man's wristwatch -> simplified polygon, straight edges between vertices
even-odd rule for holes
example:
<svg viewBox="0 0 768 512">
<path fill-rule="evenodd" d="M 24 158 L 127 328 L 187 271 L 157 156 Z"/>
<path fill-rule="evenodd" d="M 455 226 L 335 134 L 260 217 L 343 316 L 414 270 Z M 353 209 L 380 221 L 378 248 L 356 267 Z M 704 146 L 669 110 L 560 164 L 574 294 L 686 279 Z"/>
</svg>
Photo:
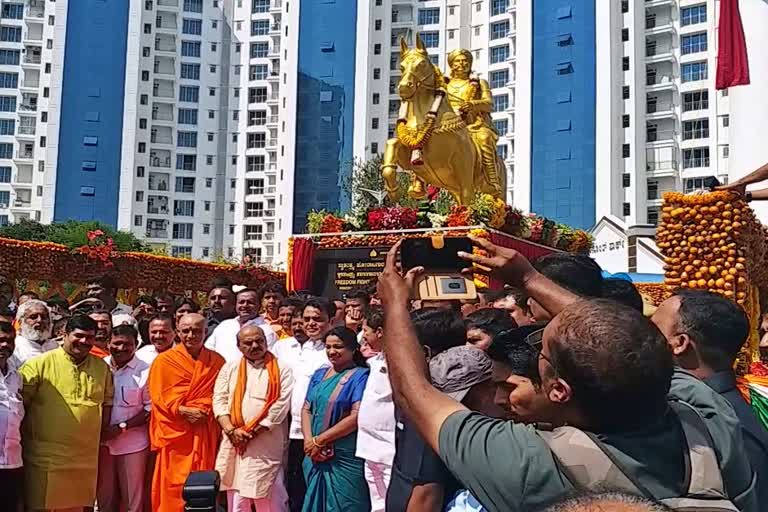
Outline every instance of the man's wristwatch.
<svg viewBox="0 0 768 512">
<path fill-rule="evenodd" d="M 127 429 L 127 423 L 125 422 L 120 422 L 118 425 L 121 431 L 121 433 L 124 433 Z"/>
<path fill-rule="evenodd" d="M 753 196 L 752 192 L 748 191 L 746 192 L 745 193 L 745 200 L 746 202 L 750 202 L 753 200 Z"/>
</svg>

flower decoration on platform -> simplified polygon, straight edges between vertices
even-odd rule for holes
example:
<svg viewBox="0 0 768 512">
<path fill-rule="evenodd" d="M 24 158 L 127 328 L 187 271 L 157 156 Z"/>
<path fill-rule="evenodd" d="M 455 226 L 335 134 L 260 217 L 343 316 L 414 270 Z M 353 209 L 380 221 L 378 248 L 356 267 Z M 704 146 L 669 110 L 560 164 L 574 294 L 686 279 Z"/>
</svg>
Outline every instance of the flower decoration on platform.
<svg viewBox="0 0 768 512">
<path fill-rule="evenodd" d="M 78 249 L 78 252 L 84 254 L 90 259 L 97 260 L 107 268 L 113 267 L 114 265 L 111 259 L 115 249 L 113 239 L 109 237 L 101 230 L 94 230 L 87 233 L 88 244 Z"/>
<path fill-rule="evenodd" d="M 498 229 L 504 225 L 506 217 L 506 205 L 502 199 L 496 198 L 489 194 L 477 194 L 475 198 L 469 207 L 471 214 L 475 224 L 484 224 L 492 228 Z"/>
<path fill-rule="evenodd" d="M 368 215 L 368 228 L 375 231 L 385 230 L 408 229 L 412 229 L 417 227 L 417 209 L 394 206 L 392 207 L 382 207 L 369 210 Z"/>
</svg>

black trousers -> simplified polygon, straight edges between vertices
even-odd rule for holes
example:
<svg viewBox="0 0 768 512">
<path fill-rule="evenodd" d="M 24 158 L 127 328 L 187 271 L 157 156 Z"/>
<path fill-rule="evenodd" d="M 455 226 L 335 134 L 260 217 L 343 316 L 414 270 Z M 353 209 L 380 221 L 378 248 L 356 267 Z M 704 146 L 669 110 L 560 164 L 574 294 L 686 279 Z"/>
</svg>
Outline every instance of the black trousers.
<svg viewBox="0 0 768 512">
<path fill-rule="evenodd" d="M 302 467 L 302 463 L 305 456 L 304 451 L 304 444 L 302 440 L 297 440 L 291 439 L 289 443 L 287 466 L 286 465 L 285 480 L 286 490 L 289 497 L 289 504 L 290 512 L 301 512 L 306 492 L 306 484 Z"/>
<path fill-rule="evenodd" d="M 18 468 L 14 469 L 0 469 L 0 511 L 17 512 L 21 510 L 24 480 L 23 475 L 23 468 Z"/>
</svg>

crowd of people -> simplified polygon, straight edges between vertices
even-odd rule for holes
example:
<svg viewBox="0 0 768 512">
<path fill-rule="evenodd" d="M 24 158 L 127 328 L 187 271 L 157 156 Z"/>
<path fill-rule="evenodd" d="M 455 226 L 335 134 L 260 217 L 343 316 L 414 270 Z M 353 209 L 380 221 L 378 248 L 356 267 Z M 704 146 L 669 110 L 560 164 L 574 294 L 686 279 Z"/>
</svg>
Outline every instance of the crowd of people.
<svg viewBox="0 0 768 512">
<path fill-rule="evenodd" d="M 600 267 L 587 256 L 559 253 L 543 257 L 532 264 L 518 253 L 475 238 L 487 256 L 462 254 L 508 284 L 503 290 L 483 292 L 473 301 L 413 301 L 413 281 L 423 269 L 399 272 L 395 246 L 377 283 L 336 298 L 286 292 L 281 284 L 269 281 L 258 290 L 213 282 L 205 304 L 164 293 L 140 297 L 130 306 L 118 303 L 115 284 L 107 277 L 87 283 L 87 297 L 71 306 L 60 298 L 45 300 L 0 282 L 0 495 L 9 510 L 183 511 L 182 489 L 191 472 L 216 470 L 227 511 L 358 512 L 603 511 L 724 510 L 754 512 L 768 508 L 768 434 L 737 389 L 733 365 L 750 332 L 746 315 L 735 303 L 705 291 L 676 292 L 648 317 L 641 296 L 629 280 L 604 279 Z"/>
</svg>

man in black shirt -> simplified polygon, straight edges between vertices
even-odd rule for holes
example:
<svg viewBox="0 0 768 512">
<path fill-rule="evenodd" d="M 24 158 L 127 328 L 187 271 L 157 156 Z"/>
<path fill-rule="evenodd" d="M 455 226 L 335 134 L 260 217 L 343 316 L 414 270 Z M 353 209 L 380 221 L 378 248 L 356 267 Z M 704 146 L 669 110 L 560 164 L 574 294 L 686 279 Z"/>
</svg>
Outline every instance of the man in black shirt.
<svg viewBox="0 0 768 512">
<path fill-rule="evenodd" d="M 423 512 L 436 512 L 444 510 L 444 506 L 453 494 L 460 486 L 434 451 L 425 443 L 409 420 L 396 408 L 396 453 L 393 463 L 391 479 L 386 498 L 386 510 L 392 512 L 405 512 L 409 510 Z M 452 347 L 463 346 L 466 342 L 466 329 L 463 321 L 459 314 L 451 310 L 430 308 L 423 308 L 412 313 L 411 317 L 419 340 L 423 346 L 427 360 Z"/>
</svg>

